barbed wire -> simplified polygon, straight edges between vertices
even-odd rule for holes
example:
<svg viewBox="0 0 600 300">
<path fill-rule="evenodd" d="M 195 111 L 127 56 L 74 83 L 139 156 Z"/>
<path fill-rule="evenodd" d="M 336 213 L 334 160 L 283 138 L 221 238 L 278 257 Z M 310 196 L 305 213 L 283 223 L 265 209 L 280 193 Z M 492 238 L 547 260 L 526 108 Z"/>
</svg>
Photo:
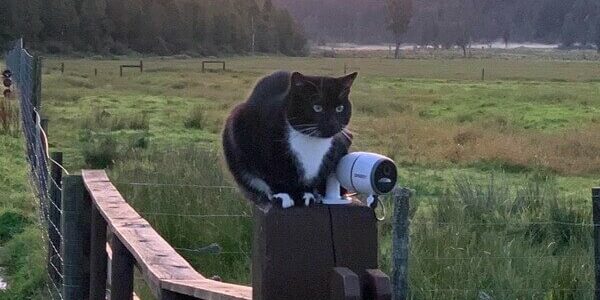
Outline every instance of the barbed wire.
<svg viewBox="0 0 600 300">
<path fill-rule="evenodd" d="M 118 181 L 113 184 L 122 185 L 140 186 L 149 187 L 185 187 L 205 189 L 224 189 L 237 190 L 237 187 L 232 186 L 228 186 L 210 185 L 187 184 L 165 183 L 161 183 L 139 182 L 122 182 Z"/>
<path fill-rule="evenodd" d="M 155 216 L 166 216 L 179 217 L 200 218 L 252 218 L 252 216 L 245 214 L 184 214 L 172 213 L 150 212 L 140 212 L 138 213 L 142 215 Z"/>
</svg>

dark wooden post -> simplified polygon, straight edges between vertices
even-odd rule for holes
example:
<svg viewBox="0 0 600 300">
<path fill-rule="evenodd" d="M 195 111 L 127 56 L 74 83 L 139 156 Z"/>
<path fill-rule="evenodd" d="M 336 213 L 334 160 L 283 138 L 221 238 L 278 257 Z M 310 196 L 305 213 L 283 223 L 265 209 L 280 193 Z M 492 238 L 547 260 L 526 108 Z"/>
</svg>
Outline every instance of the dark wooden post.
<svg viewBox="0 0 600 300">
<path fill-rule="evenodd" d="M 367 287 L 365 290 L 366 292 L 363 299 L 380 300 L 392 300 L 392 289 L 390 280 L 388 276 L 380 270 L 376 269 L 374 270 L 367 270 L 367 274 L 365 278 L 366 283 Z"/>
<path fill-rule="evenodd" d="M 97 78 L 98 73 L 98 69 L 96 67 L 94 70 L 94 74 Z"/>
<path fill-rule="evenodd" d="M 42 59 L 38 56 L 33 56 L 33 63 L 32 86 L 32 103 L 35 108 L 40 112 L 41 102 L 41 93 L 42 71 Z"/>
<path fill-rule="evenodd" d="M 373 294 L 378 292 L 368 290 L 372 287 L 367 282 L 367 270 L 377 269 L 377 222 L 373 210 L 365 206 L 356 204 L 337 206 L 318 205 L 310 208 L 281 209 L 267 205 L 254 207 L 254 232 L 252 274 L 253 290 L 253 300 L 285 299 L 289 300 L 320 299 L 329 299 L 333 295 L 353 295 L 353 292 L 335 290 L 347 285 L 340 283 L 342 279 L 337 267 L 346 268 L 357 275 L 360 281 L 360 294 Z M 331 274 L 338 270 L 338 275 Z"/>
<path fill-rule="evenodd" d="M 205 73 L 205 63 L 203 60 L 202 65 L 202 73 Z"/>
<path fill-rule="evenodd" d="M 408 299 L 408 265 L 409 243 L 409 202 L 411 195 L 411 191 L 407 189 L 402 188 L 395 190 L 393 195 L 394 201 L 393 239 L 393 273 L 392 277 L 393 287 L 393 300 L 404 300 Z"/>
<path fill-rule="evenodd" d="M 70 175 L 64 177 L 63 181 L 62 202 L 62 211 L 61 225 L 63 232 L 63 246 L 61 250 L 64 263 L 63 296 L 64 300 L 74 300 L 87 299 L 89 284 L 89 273 L 88 262 L 90 235 L 89 200 L 89 196 L 85 189 L 82 177 L 79 175 Z"/>
<path fill-rule="evenodd" d="M 223 71 L 226 71 L 226 63 L 224 60 L 222 63 Z"/>
<path fill-rule="evenodd" d="M 111 299 L 128 300 L 133 299 L 134 264 L 134 259 L 127 249 L 115 234 L 113 235 L 111 241 L 112 256 L 111 265 L 111 287 L 110 289 Z"/>
<path fill-rule="evenodd" d="M 61 63 L 61 74 L 64 74 L 65 68 L 65 63 L 63 63 L 65 62 Z"/>
<path fill-rule="evenodd" d="M 485 81 L 485 70 L 486 69 L 482 68 L 481 79 L 483 81 Z"/>
<path fill-rule="evenodd" d="M 123 66 L 120 66 L 120 77 L 124 76 L 123 75 Z"/>
<path fill-rule="evenodd" d="M 107 265 L 107 254 L 106 250 L 107 234 L 107 224 L 105 220 L 98 210 L 96 206 L 92 204 L 91 219 L 91 231 L 90 254 L 90 289 L 89 300 L 106 300 Z"/>
<path fill-rule="evenodd" d="M 361 300 L 361 286 L 360 281 L 358 275 L 347 268 L 334 268 L 332 275 L 330 286 L 331 288 L 331 300 Z"/>
<path fill-rule="evenodd" d="M 594 231 L 594 238 L 595 260 L 595 299 L 600 300 L 600 187 L 592 188 L 593 215 Z"/>
<path fill-rule="evenodd" d="M 63 156 L 62 152 L 51 152 L 50 157 L 57 163 L 50 164 L 50 173 L 49 194 L 51 203 L 49 205 L 49 223 L 50 221 L 48 232 L 49 237 L 48 242 L 48 268 L 50 275 L 54 282 L 58 282 L 59 277 L 62 273 L 62 264 L 59 257 L 61 253 L 61 240 L 60 236 L 62 231 L 61 228 L 61 204 L 62 174 L 62 169 L 57 164 L 62 164 L 63 160 Z"/>
<path fill-rule="evenodd" d="M 143 73 L 143 62 L 144 61 L 140 60 L 140 73 Z"/>
</svg>

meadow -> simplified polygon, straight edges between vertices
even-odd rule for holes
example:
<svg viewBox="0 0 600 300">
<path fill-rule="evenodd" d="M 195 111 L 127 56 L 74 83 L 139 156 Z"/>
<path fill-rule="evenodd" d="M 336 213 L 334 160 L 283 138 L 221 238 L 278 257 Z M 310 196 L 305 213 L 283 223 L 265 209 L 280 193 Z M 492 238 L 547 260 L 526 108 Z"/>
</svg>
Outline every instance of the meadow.
<svg viewBox="0 0 600 300">
<path fill-rule="evenodd" d="M 349 55 L 337 58 L 232 57 L 227 59 L 228 70 L 202 73 L 200 59 L 144 58 L 145 73 L 129 70 L 120 78 L 118 65 L 137 59 L 105 60 L 49 58 L 44 61 L 43 112 L 49 119 L 50 148 L 64 152 L 66 167 L 73 171 L 83 168 L 108 168 L 110 176 L 127 200 L 144 216 L 205 276 L 217 275 L 228 281 L 248 284 L 250 280 L 251 208 L 236 191 L 221 159 L 219 134 L 228 111 L 244 99 L 257 79 L 277 69 L 296 70 L 309 74 L 342 75 L 344 67 L 360 73 L 352 93 L 354 113 L 350 128 L 355 134 L 354 150 L 379 152 L 395 159 L 399 163 L 401 185 L 416 191 L 411 201 L 411 252 L 409 264 L 411 296 L 416 299 L 591 299 L 593 290 L 593 263 L 590 188 L 600 184 L 600 62 L 543 56 L 482 55 L 471 59 L 439 58 L 392 60 L 372 55 L 357 57 Z M 391 215 L 380 226 L 380 261 L 384 270 L 391 273 Z M 18 146 L 4 145 L 8 152 L 18 152 Z M 388 212 L 393 210 L 389 198 L 385 203 Z M 60 73 L 60 63 L 64 62 L 66 71 Z M 481 80 L 482 68 L 487 75 Z"/>
</svg>

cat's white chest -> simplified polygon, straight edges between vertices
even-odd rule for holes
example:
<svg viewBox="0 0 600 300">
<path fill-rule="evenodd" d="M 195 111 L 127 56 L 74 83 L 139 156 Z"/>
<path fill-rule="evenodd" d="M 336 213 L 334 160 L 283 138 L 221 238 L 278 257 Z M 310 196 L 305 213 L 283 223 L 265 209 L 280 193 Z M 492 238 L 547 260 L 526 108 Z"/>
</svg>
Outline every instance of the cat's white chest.
<svg viewBox="0 0 600 300">
<path fill-rule="evenodd" d="M 289 127 L 288 141 L 291 149 L 296 158 L 299 165 L 303 170 L 304 180 L 307 183 L 316 177 L 319 173 L 324 158 L 331 148 L 333 138 L 318 138 L 302 134 L 294 129 L 290 126 Z"/>
</svg>

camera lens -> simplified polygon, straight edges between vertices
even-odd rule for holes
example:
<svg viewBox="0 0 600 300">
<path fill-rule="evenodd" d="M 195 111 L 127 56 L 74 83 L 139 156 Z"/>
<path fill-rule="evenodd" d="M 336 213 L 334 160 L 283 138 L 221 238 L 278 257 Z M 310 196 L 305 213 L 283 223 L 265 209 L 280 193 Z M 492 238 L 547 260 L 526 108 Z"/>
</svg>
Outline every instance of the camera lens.
<svg viewBox="0 0 600 300">
<path fill-rule="evenodd" d="M 397 179 L 397 172 L 395 164 L 390 160 L 381 160 L 375 170 L 374 177 L 374 186 L 378 194 L 384 194 L 389 192 L 395 187 Z"/>
<path fill-rule="evenodd" d="M 386 176 L 390 176 L 392 173 L 392 169 L 390 165 L 388 164 L 384 164 L 383 169 L 383 174 Z"/>
</svg>

